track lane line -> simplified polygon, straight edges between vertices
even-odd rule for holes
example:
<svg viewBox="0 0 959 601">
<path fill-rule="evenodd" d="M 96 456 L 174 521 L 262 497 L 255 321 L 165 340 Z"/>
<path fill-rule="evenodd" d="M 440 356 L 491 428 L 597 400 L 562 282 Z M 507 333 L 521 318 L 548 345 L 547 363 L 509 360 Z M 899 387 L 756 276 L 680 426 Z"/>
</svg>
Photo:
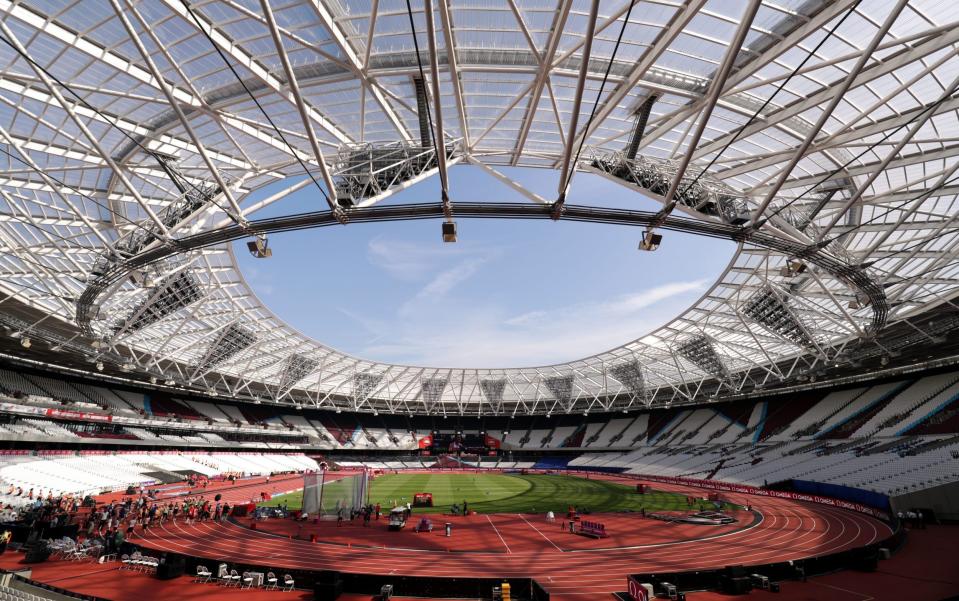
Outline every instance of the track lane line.
<svg viewBox="0 0 959 601">
<path fill-rule="evenodd" d="M 562 548 L 557 545 L 524 517 L 520 514 L 515 514 L 519 517 L 528 525 L 555 548 L 561 552 L 566 552 Z"/>
<path fill-rule="evenodd" d="M 488 521 L 506 549 L 508 553 L 512 553 L 509 547 L 502 536 L 489 516 L 489 514 L 485 514 L 485 516 Z"/>
</svg>

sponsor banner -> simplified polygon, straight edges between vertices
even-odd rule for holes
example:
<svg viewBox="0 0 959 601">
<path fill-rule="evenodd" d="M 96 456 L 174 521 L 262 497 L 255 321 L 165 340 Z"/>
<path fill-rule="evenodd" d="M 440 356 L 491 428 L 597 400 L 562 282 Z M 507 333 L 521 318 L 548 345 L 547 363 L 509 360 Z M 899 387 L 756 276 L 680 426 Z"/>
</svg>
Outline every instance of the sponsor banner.
<svg viewBox="0 0 959 601">
<path fill-rule="evenodd" d="M 656 482 L 681 485 L 688 485 L 718 491 L 812 502 L 855 511 L 885 520 L 890 519 L 887 513 L 862 504 L 823 496 L 784 491 L 769 490 L 746 485 L 720 482 L 718 481 L 647 475 L 635 475 L 639 478 Z"/>
<path fill-rule="evenodd" d="M 63 419 L 73 419 L 97 422 L 112 422 L 112 416 L 106 414 L 92 413 L 52 408 L 48 408 L 45 414 L 49 417 Z"/>
<path fill-rule="evenodd" d="M 629 597 L 633 601 L 649 601 L 647 590 L 632 576 L 628 576 L 627 579 Z"/>
</svg>

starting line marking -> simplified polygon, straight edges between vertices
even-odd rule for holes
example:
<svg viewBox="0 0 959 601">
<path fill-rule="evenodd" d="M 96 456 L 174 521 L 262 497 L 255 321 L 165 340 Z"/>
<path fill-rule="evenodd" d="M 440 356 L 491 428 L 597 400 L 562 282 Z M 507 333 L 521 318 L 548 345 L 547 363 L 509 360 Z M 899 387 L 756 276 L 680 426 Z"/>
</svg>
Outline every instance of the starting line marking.
<svg viewBox="0 0 959 601">
<path fill-rule="evenodd" d="M 511 553 L 510 549 L 489 516 L 489 514 L 486 514 L 486 518 L 503 544 L 507 551 L 507 553 Z"/>
<path fill-rule="evenodd" d="M 562 548 L 557 545 L 537 528 L 537 527 L 527 520 L 523 515 L 517 514 L 522 520 L 541 536 L 555 548 L 561 552 L 565 552 Z"/>
</svg>

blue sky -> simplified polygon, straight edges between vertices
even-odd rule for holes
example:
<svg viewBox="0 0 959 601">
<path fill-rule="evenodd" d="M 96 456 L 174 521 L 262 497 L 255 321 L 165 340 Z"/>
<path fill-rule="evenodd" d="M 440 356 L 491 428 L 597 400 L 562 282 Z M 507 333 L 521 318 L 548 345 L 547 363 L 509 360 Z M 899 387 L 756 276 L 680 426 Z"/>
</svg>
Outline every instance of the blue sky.
<svg viewBox="0 0 959 601">
<path fill-rule="evenodd" d="M 546 365 L 595 354 L 641 336 L 672 318 L 697 299 L 723 270 L 735 249 L 731 242 L 665 232 L 663 246 L 655 253 L 637 251 L 641 228 L 566 222 L 458 219 L 458 243 L 443 244 L 438 221 L 356 224 L 271 235 L 272 259 L 259 260 L 250 257 L 242 240 L 235 248 L 241 270 L 257 295 L 281 318 L 304 333 L 347 353 L 380 361 L 444 367 L 512 367 Z M 659 204 L 600 177 L 579 173 L 574 182 L 567 203 L 657 210 Z M 521 202 L 525 199 L 474 166 L 457 166 L 450 169 L 451 198 L 464 201 Z M 326 209 L 317 189 L 309 187 L 255 214 L 257 218 Z M 506 174 L 546 198 L 555 198 L 556 170 L 503 169 Z M 429 180 L 388 199 L 390 203 L 435 201 L 439 197 L 437 181 Z M 258 200 L 277 188 L 268 188 L 253 195 Z"/>
</svg>

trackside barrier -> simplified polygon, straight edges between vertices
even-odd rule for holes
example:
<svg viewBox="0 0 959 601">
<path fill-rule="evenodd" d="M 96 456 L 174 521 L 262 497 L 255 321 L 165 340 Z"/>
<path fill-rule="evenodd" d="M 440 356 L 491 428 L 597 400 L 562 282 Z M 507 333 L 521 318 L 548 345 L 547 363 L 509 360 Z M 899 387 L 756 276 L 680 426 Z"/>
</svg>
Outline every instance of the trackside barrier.
<svg viewBox="0 0 959 601">
<path fill-rule="evenodd" d="M 171 553 L 160 553 L 167 562 L 172 558 L 184 557 L 185 573 L 194 574 L 198 565 L 219 562 L 227 563 L 239 572 L 250 571 L 288 573 L 293 576 L 298 588 L 307 588 L 320 579 L 334 578 L 342 583 L 342 592 L 368 596 L 378 596 L 384 585 L 392 585 L 394 594 L 398 596 L 409 596 L 429 598 L 491 598 L 493 588 L 509 583 L 514 599 L 527 599 L 531 601 L 550 601 L 550 592 L 534 579 L 527 578 L 446 577 L 364 574 L 322 570 L 291 569 L 264 564 L 251 564 L 233 561 L 230 557 L 204 557 Z"/>
</svg>

